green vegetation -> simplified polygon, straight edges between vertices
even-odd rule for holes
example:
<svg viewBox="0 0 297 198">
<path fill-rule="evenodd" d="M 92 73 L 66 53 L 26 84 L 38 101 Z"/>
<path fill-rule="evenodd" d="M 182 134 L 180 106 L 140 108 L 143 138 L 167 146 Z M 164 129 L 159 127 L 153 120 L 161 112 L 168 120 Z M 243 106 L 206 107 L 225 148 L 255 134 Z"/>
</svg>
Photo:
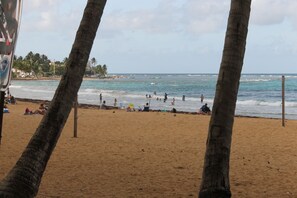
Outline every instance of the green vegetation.
<svg viewBox="0 0 297 198">
<path fill-rule="evenodd" d="M 94 58 L 93 58 L 89 61 L 88 62 L 86 68 L 85 75 L 90 76 L 96 76 L 100 78 L 105 78 L 107 75 L 107 67 L 104 63 L 103 67 L 102 65 L 95 65 L 97 64 L 97 60 Z"/>
<path fill-rule="evenodd" d="M 53 77 L 60 76 L 65 73 L 67 64 L 68 58 L 66 58 L 62 61 L 53 61 L 49 60 L 47 56 L 42 54 L 37 53 L 33 53 L 31 50 L 25 57 L 19 56 L 20 57 L 15 56 L 14 59 L 13 66 L 14 70 L 12 75 L 14 78 L 27 77 L 33 77 L 37 78 L 44 77 Z M 85 72 L 85 76 L 89 77 L 106 78 L 107 76 L 107 65 L 97 65 L 97 62 L 95 58 L 88 61 Z"/>
</svg>

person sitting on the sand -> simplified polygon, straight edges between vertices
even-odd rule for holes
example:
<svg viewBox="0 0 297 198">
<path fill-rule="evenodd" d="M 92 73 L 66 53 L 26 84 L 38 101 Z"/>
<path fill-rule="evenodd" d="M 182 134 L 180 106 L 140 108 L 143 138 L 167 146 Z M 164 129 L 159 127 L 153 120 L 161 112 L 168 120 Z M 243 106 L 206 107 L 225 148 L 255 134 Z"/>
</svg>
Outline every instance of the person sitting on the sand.
<svg viewBox="0 0 297 198">
<path fill-rule="evenodd" d="M 126 111 L 129 112 L 134 112 L 135 111 L 134 104 L 130 103 L 127 108 Z"/>
<path fill-rule="evenodd" d="M 126 110 L 128 112 L 132 112 L 132 109 L 129 105 Z"/>
<path fill-rule="evenodd" d="M 143 109 L 143 111 L 148 112 L 149 112 L 149 103 L 146 103 L 146 104 Z"/>
<path fill-rule="evenodd" d="M 177 110 L 174 108 L 172 108 L 171 112 L 173 113 L 177 113 Z"/>
<path fill-rule="evenodd" d="M 9 113 L 9 110 L 6 104 L 4 104 L 3 109 L 3 113 Z"/>
<path fill-rule="evenodd" d="M 11 103 L 11 95 L 9 93 L 7 97 L 5 97 L 5 103 L 7 104 Z"/>
<path fill-rule="evenodd" d="M 39 114 L 44 115 L 46 113 L 47 107 L 43 104 L 45 103 L 41 103 L 39 107 L 40 108 L 36 110 L 35 109 L 34 114 Z"/>
<path fill-rule="evenodd" d="M 32 110 L 29 110 L 29 108 L 26 108 L 25 111 L 24 115 L 30 115 L 34 114 Z"/>
<path fill-rule="evenodd" d="M 101 105 L 100 109 L 107 109 L 106 101 L 104 100 L 102 104 Z"/>
<path fill-rule="evenodd" d="M 11 96 L 10 99 L 10 103 L 12 104 L 16 104 L 16 100 L 14 96 Z"/>
<path fill-rule="evenodd" d="M 200 108 L 200 112 L 206 114 L 210 114 L 211 112 L 210 108 L 206 105 L 208 104 L 206 103 Z"/>
</svg>

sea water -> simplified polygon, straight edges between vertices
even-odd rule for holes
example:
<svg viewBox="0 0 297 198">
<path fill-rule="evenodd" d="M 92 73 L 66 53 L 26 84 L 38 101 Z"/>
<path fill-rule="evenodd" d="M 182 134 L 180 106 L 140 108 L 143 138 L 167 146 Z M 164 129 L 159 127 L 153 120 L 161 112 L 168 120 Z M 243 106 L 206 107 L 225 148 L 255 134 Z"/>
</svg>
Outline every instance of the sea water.
<svg viewBox="0 0 297 198">
<path fill-rule="evenodd" d="M 121 78 L 109 79 L 100 79 L 84 80 L 80 88 L 78 95 L 78 99 L 79 103 L 100 105 L 99 94 L 101 93 L 107 105 L 114 106 L 114 99 L 117 99 L 117 106 L 124 108 L 131 104 L 136 108 L 142 108 L 148 102 L 151 109 L 165 111 L 172 110 L 173 107 L 178 111 L 197 112 L 205 102 L 212 108 L 218 74 L 116 74 Z M 282 75 L 278 74 L 244 74 L 241 76 L 235 115 L 277 118 L 282 118 Z M 16 98 L 26 98 L 47 100 L 51 100 L 59 83 L 59 80 L 13 80 L 10 87 L 10 91 Z M 287 119 L 297 119 L 297 74 L 287 74 L 285 77 L 285 115 Z M 166 92 L 168 95 L 168 100 L 164 103 L 164 96 Z M 201 104 L 200 97 L 202 93 L 204 96 L 204 100 Z M 184 94 L 185 101 L 181 100 Z"/>
</svg>

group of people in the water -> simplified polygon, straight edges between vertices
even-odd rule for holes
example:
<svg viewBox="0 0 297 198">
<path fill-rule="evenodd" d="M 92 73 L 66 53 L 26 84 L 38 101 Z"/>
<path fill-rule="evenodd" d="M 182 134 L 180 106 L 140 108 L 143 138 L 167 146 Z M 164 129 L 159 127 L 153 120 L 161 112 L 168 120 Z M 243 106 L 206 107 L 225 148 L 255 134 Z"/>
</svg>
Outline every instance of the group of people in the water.
<svg viewBox="0 0 297 198">
<path fill-rule="evenodd" d="M 118 107 L 117 105 L 117 101 L 116 97 L 114 100 L 114 104 L 108 108 L 109 106 L 106 105 L 106 101 L 104 100 L 103 99 L 102 93 L 99 94 L 100 108 L 103 109 L 110 109 L 111 107 L 113 108 L 126 108 L 124 107 L 123 107 L 122 103 L 118 103 L 121 105 Z M 150 101 L 152 98 L 156 98 L 157 101 L 160 101 L 167 102 L 168 98 L 168 94 L 166 93 L 164 93 L 164 98 L 158 97 L 156 96 L 156 92 L 154 92 L 153 97 L 151 94 L 147 94 L 145 95 L 146 99 Z M 210 108 L 208 107 L 207 103 L 204 103 L 198 111 L 199 114 L 210 114 L 211 112 Z M 140 106 L 138 109 L 138 111 L 149 111 L 150 107 L 150 102 L 149 103 L 145 103 L 145 104 L 142 109 Z M 133 105 L 129 104 L 127 108 L 127 111 L 133 111 L 134 107 L 130 107 Z M 201 94 L 200 99 L 201 103 L 205 102 L 204 101 L 204 96 L 205 95 Z M 172 106 L 174 106 L 176 101 L 175 97 L 173 97 L 171 103 Z M 183 95 L 181 99 L 183 100 L 181 101 L 185 101 L 186 99 L 185 95 Z M 176 108 L 174 108 L 175 112 L 177 111 Z"/>
</svg>

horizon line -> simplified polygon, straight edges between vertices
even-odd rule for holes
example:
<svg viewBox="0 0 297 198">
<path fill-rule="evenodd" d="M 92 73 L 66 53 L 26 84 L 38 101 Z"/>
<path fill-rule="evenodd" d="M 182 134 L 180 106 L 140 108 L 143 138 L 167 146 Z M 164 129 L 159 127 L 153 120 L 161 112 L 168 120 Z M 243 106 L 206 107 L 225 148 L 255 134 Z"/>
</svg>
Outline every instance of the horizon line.
<svg viewBox="0 0 297 198">
<path fill-rule="evenodd" d="M 153 72 L 149 73 L 139 72 L 112 72 L 108 74 L 146 74 L 146 75 L 161 74 L 165 75 L 168 74 L 172 75 L 175 74 L 181 74 L 186 75 L 197 74 L 202 75 L 200 74 L 207 75 L 217 75 L 220 73 L 200 73 L 192 72 L 194 73 L 189 72 L 181 73 L 167 73 L 159 72 L 161 73 Z M 297 75 L 297 73 L 276 73 L 278 72 L 274 73 L 251 73 L 247 72 L 245 73 L 241 73 L 241 75 Z"/>
</svg>

